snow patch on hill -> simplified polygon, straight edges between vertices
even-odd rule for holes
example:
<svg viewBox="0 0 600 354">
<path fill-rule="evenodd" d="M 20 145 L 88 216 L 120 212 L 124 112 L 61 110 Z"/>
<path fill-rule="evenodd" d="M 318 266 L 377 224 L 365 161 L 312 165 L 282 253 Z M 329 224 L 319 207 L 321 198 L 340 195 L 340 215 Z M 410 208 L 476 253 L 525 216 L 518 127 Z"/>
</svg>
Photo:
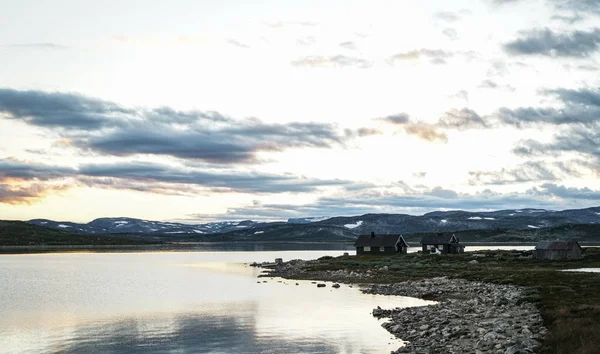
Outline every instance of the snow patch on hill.
<svg viewBox="0 0 600 354">
<path fill-rule="evenodd" d="M 358 221 L 354 224 L 346 224 L 343 226 L 349 229 L 353 229 L 362 225 L 364 221 L 360 220 Z"/>
</svg>

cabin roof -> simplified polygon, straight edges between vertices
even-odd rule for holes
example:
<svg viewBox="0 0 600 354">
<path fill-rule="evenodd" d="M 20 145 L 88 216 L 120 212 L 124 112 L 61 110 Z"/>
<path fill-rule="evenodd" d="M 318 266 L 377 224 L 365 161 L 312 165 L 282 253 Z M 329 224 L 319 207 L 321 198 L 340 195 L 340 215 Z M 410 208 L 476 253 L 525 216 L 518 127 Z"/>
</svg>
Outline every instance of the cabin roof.
<svg viewBox="0 0 600 354">
<path fill-rule="evenodd" d="M 408 247 L 408 245 L 405 241 L 402 236 L 398 234 L 392 235 L 376 235 L 369 234 L 365 235 L 360 235 L 353 246 L 358 247 L 366 247 L 364 246 L 373 247 L 395 247 L 396 244 L 399 243 L 399 245 Z"/>
<path fill-rule="evenodd" d="M 575 241 L 541 241 L 536 245 L 535 249 L 538 250 L 571 250 L 575 248 L 581 248 L 579 244 Z"/>
<path fill-rule="evenodd" d="M 423 236 L 421 240 L 421 244 L 426 245 L 440 245 L 458 243 L 458 239 L 455 235 L 451 234 L 439 234 L 437 235 L 427 235 Z"/>
</svg>

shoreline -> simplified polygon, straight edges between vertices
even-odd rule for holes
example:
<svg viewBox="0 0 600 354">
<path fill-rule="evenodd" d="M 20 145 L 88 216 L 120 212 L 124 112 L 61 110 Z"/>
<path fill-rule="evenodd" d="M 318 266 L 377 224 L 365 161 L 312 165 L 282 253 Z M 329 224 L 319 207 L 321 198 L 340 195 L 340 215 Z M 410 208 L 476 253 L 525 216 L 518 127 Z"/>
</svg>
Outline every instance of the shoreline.
<svg viewBox="0 0 600 354">
<path fill-rule="evenodd" d="M 279 277 L 287 279 L 300 279 L 356 285 L 358 281 L 362 293 L 395 296 L 405 296 L 437 301 L 436 304 L 414 307 L 387 309 L 375 308 L 371 314 L 376 317 L 389 319 L 381 327 L 407 344 L 391 353 L 465 353 L 469 352 L 482 353 L 534 353 L 540 346 L 540 342 L 549 331 L 543 326 L 542 317 L 535 304 L 524 300 L 532 293 L 527 288 L 510 285 L 501 285 L 440 277 L 389 284 L 371 284 L 384 276 L 388 270 L 384 267 L 362 273 L 343 271 L 310 272 L 311 261 L 293 260 L 265 270 L 261 277 Z"/>
<path fill-rule="evenodd" d="M 233 242 L 218 241 L 214 242 L 180 242 L 158 243 L 125 245 L 121 244 L 109 245 L 105 244 L 99 245 L 0 245 L 0 254 L 21 254 L 54 253 L 89 252 L 97 253 L 106 252 L 154 252 L 158 251 L 165 252 L 180 252 L 206 250 L 201 247 L 218 246 L 270 245 L 324 245 L 335 246 L 332 250 L 339 250 L 350 251 L 354 250 L 351 243 L 345 242 L 319 242 L 287 241 L 264 241 L 260 242 L 252 241 L 237 241 Z M 503 242 L 473 242 L 469 243 L 464 243 L 466 247 L 518 247 L 529 246 L 533 247 L 535 243 Z M 587 242 L 589 243 L 581 243 L 582 246 L 593 247 L 599 247 L 600 243 Z M 417 249 L 417 246 L 411 246 L 410 249 Z M 289 250 L 296 250 L 294 247 Z"/>
<path fill-rule="evenodd" d="M 292 260 L 265 270 L 260 276 L 321 281 L 359 285 L 365 293 L 407 296 L 439 301 L 439 305 L 402 309 L 374 309 L 374 315 L 389 318 L 384 327 L 392 334 L 403 340 L 413 342 L 409 346 L 400 348 L 397 353 L 502 353 L 506 354 L 531 353 L 559 353 L 580 354 L 595 353 L 600 345 L 600 280 L 598 273 L 568 272 L 562 270 L 585 268 L 600 268 L 600 247 L 584 248 L 584 257 L 580 259 L 551 261 L 532 259 L 532 251 L 472 251 L 457 255 L 432 255 L 419 253 L 330 257 L 326 256 L 312 261 Z"/>
<path fill-rule="evenodd" d="M 89 252 L 93 253 L 116 252 L 130 253 L 131 252 L 178 252 L 201 251 L 216 251 L 210 249 L 210 246 L 233 246 L 230 251 L 236 251 L 235 246 L 264 245 L 277 245 L 304 246 L 311 245 L 320 246 L 325 245 L 334 246 L 329 250 L 349 251 L 353 249 L 350 243 L 338 242 L 312 242 L 290 241 L 271 241 L 259 242 L 242 241 L 238 242 L 182 242 L 147 244 L 117 245 L 0 245 L 0 255 L 19 254 L 60 253 Z M 304 247 L 296 248 L 292 247 L 288 250 L 306 250 Z M 252 251 L 241 248 L 239 251 Z"/>
</svg>

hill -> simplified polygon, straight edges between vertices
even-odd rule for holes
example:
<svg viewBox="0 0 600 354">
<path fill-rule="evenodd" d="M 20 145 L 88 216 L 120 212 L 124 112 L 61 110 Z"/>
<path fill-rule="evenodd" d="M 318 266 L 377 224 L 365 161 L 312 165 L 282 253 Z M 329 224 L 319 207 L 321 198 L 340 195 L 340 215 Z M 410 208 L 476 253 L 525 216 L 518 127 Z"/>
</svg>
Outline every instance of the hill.
<svg viewBox="0 0 600 354">
<path fill-rule="evenodd" d="M 148 244 L 148 241 L 131 239 L 106 235 L 99 236 L 91 235 L 75 234 L 70 232 L 51 229 L 26 223 L 21 221 L 0 221 L 0 246 L 20 246 L 43 245 L 124 245 Z"/>
</svg>

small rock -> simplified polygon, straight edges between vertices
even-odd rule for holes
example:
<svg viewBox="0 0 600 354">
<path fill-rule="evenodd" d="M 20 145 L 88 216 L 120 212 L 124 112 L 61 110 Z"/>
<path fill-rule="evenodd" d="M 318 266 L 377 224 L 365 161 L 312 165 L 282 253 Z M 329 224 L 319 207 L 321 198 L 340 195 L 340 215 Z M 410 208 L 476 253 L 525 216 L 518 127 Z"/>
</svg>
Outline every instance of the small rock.
<svg viewBox="0 0 600 354">
<path fill-rule="evenodd" d="M 335 283 L 335 284 L 332 285 L 333 288 L 340 288 L 340 284 Z"/>
<path fill-rule="evenodd" d="M 326 287 L 326 284 L 321 283 L 317 284 L 318 289 L 319 288 L 324 287 Z"/>
</svg>

